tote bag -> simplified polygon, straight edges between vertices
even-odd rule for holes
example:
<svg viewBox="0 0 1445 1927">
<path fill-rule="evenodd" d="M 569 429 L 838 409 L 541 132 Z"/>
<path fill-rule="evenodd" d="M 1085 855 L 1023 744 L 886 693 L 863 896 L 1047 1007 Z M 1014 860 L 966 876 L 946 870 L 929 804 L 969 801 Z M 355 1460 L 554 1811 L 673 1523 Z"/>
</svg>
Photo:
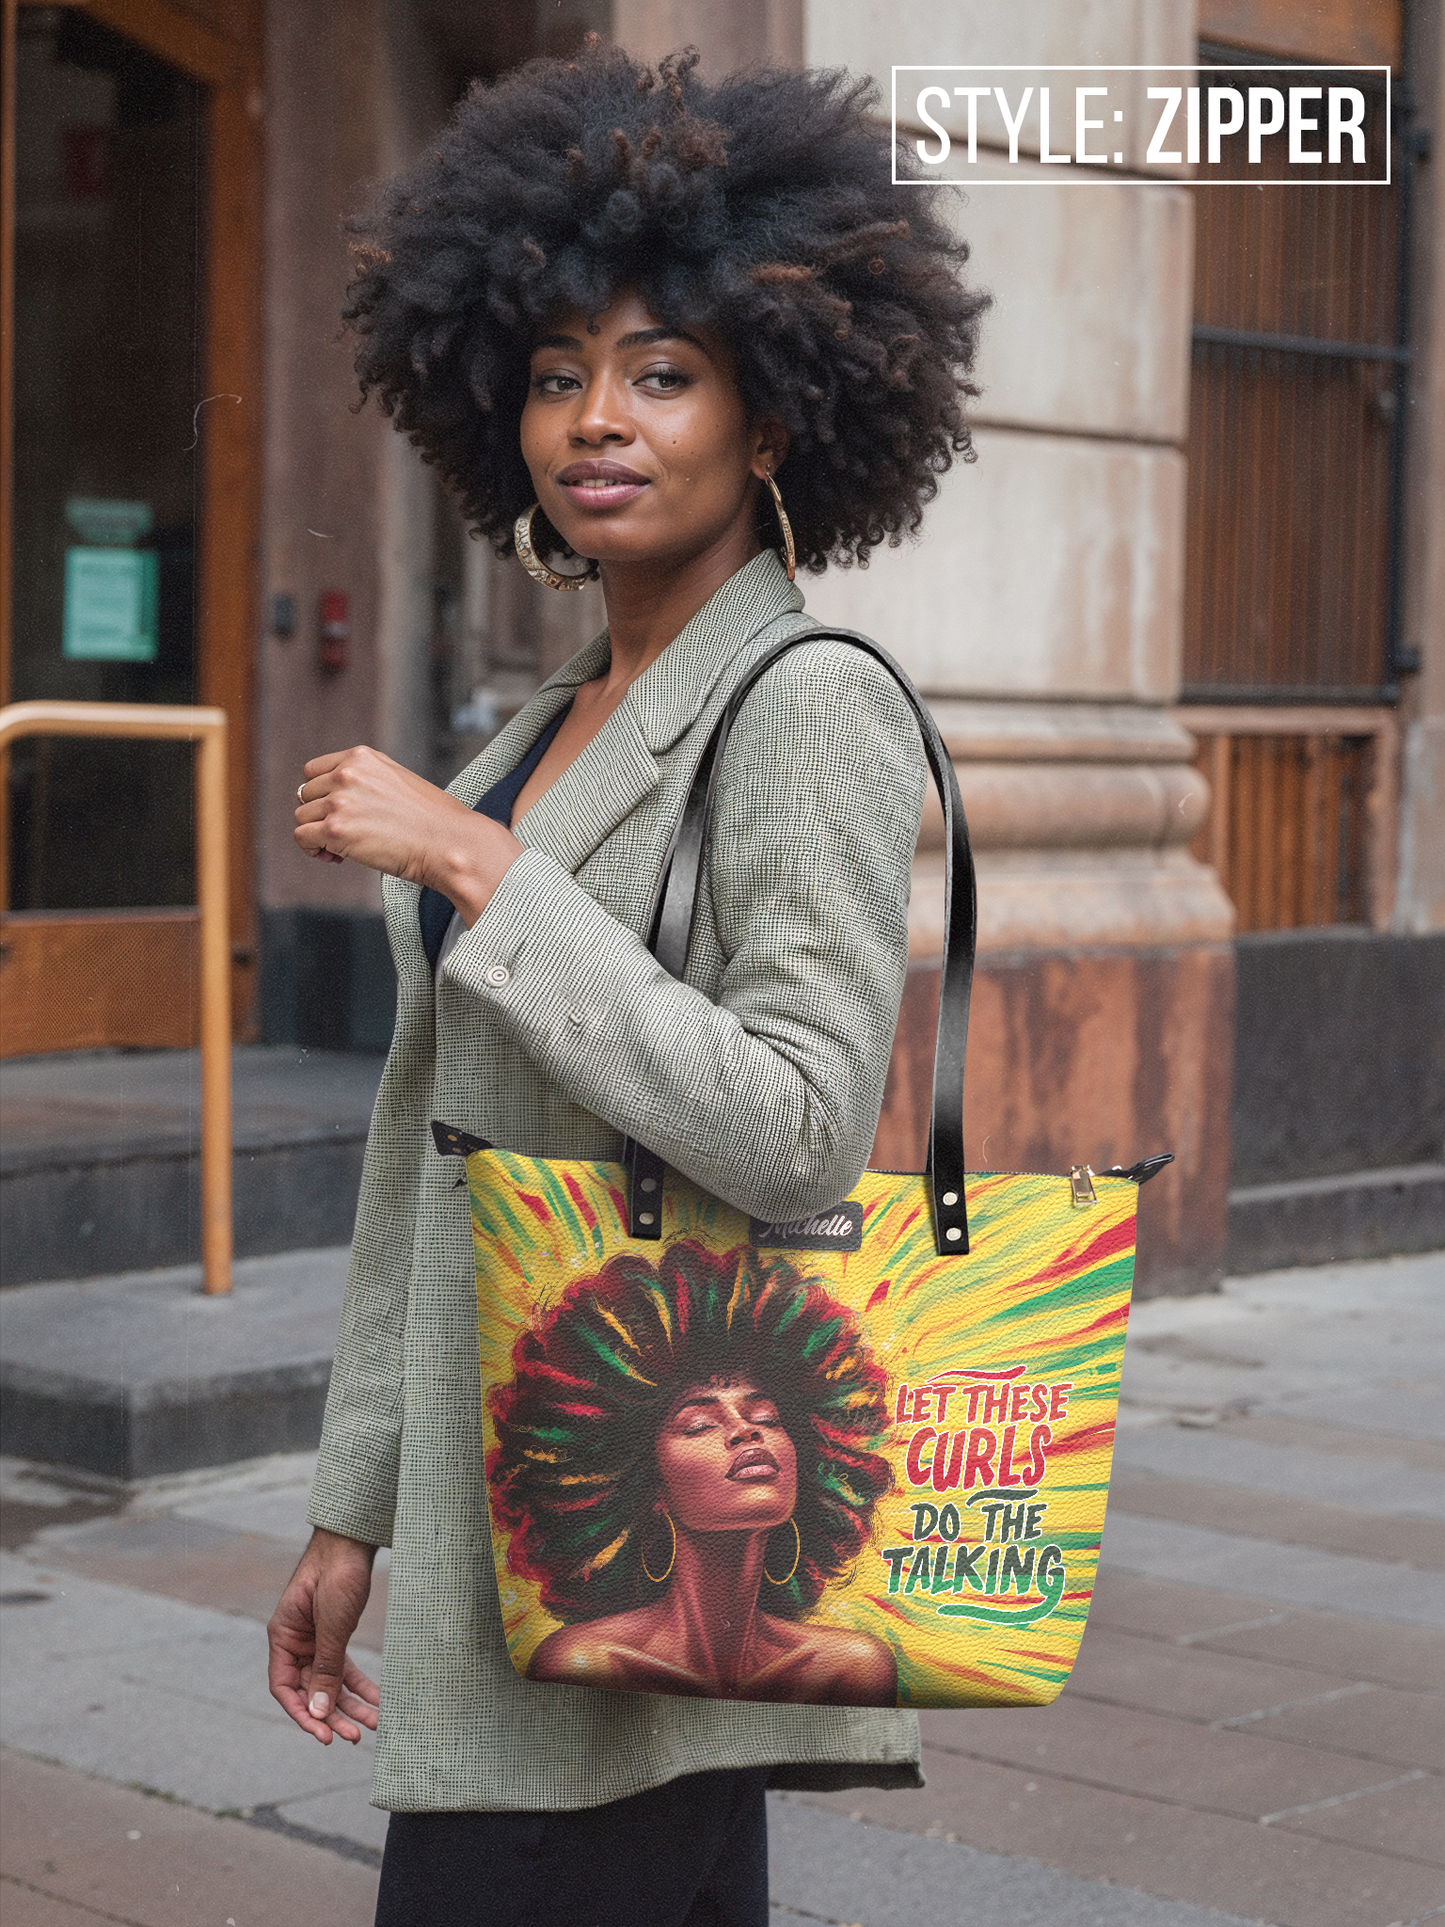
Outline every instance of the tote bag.
<svg viewBox="0 0 1445 1927">
<path fill-rule="evenodd" d="M 523 1678 L 720 1698 L 919 1707 L 1046 1704 L 1060 1692 L 1078 1650 L 1098 1568 L 1133 1269 L 1137 1186 L 1169 1157 L 1098 1175 L 1080 1165 L 1067 1176 L 965 1172 L 961 1117 L 965 1037 L 975 938 L 974 870 L 953 765 L 922 700 L 884 650 L 851 632 L 811 631 L 770 651 L 736 690 L 699 764 L 660 883 L 650 947 L 669 972 L 682 976 L 722 751 L 748 690 L 785 651 L 825 636 L 863 648 L 896 676 L 917 718 L 946 819 L 946 939 L 927 1169 L 919 1175 L 866 1170 L 844 1200 L 795 1223 L 763 1223 L 710 1196 L 631 1143 L 624 1164 L 518 1156 L 436 1123 L 437 1149 L 465 1156 L 475 1245 L 488 1504 L 497 1584 L 510 1657 Z"/>
</svg>

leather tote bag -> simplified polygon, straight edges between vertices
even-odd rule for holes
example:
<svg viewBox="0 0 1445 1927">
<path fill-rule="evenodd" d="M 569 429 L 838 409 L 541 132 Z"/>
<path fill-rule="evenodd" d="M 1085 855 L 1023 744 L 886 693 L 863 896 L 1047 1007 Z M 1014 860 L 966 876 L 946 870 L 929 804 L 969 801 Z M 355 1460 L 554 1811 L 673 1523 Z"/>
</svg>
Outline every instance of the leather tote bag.
<svg viewBox="0 0 1445 1927">
<path fill-rule="evenodd" d="M 919 1175 L 866 1170 L 845 1199 L 797 1223 L 763 1223 L 701 1191 L 634 1144 L 625 1164 L 528 1158 L 435 1124 L 438 1149 L 465 1156 L 474 1231 L 488 1499 L 496 1576 L 509 1654 L 522 1677 L 721 1698 L 920 1707 L 1047 1704 L 1059 1693 L 1077 1653 L 1094 1586 L 1104 1519 L 1134 1261 L 1137 1186 L 1169 1157 L 1103 1174 L 966 1174 L 961 1123 L 965 1040 L 975 941 L 975 878 L 954 767 L 926 707 L 892 659 L 865 638 L 841 632 L 897 676 L 921 729 L 947 828 L 946 936 L 927 1166 Z M 757 664 L 735 694 L 700 762 L 659 889 L 650 948 L 670 973 L 682 976 L 722 749 L 751 686 L 788 649 L 837 631 L 812 632 L 781 645 Z"/>
</svg>

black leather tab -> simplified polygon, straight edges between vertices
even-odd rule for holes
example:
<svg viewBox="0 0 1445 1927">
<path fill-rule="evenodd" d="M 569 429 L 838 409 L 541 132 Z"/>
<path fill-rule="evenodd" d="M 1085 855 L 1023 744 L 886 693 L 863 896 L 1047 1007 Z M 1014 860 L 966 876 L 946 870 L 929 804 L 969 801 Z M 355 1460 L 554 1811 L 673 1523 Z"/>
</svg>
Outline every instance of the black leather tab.
<svg viewBox="0 0 1445 1927">
<path fill-rule="evenodd" d="M 663 1188 L 665 1169 L 663 1161 L 654 1153 L 634 1140 L 629 1140 L 627 1158 L 629 1235 L 634 1239 L 657 1240 L 661 1237 Z"/>
<path fill-rule="evenodd" d="M 1175 1154 L 1166 1152 L 1143 1159 L 1128 1168 L 1118 1166 L 1112 1167 L 1097 1175 L 1129 1179 L 1139 1185 L 1146 1183 L 1174 1160 Z"/>
<path fill-rule="evenodd" d="M 937 1251 L 942 1255 L 966 1255 L 969 1249 L 964 1182 L 965 1162 L 962 1117 L 965 1047 L 976 941 L 976 881 L 962 802 L 952 761 L 928 709 L 900 666 L 870 638 L 843 629 L 808 630 L 777 645 L 752 667 L 734 693 L 701 758 L 668 855 L 654 911 L 650 947 L 661 965 L 680 980 L 684 975 L 722 754 L 740 709 L 754 685 L 784 654 L 813 642 L 838 640 L 863 650 L 891 673 L 912 708 L 942 805 L 945 823 L 945 937 L 927 1172 L 930 1179 Z M 646 1209 L 634 1180 L 629 1201 L 634 1236 L 657 1235 L 640 1224 L 640 1209 Z"/>
<path fill-rule="evenodd" d="M 462 1131 L 433 1119 L 431 1129 L 436 1149 L 440 1155 L 466 1157 L 478 1152 L 494 1148 L 490 1141 Z"/>
</svg>

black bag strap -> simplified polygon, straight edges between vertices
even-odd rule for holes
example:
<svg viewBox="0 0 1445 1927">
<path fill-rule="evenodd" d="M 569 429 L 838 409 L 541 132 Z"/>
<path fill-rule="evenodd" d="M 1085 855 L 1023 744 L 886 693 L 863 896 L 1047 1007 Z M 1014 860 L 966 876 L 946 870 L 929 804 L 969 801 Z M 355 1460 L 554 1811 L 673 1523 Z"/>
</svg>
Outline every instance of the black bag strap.
<svg viewBox="0 0 1445 1927">
<path fill-rule="evenodd" d="M 703 753 L 665 860 L 656 898 L 648 947 L 662 966 L 679 980 L 684 976 L 723 753 L 741 707 L 756 683 L 784 654 L 817 641 L 842 641 L 867 653 L 893 676 L 912 708 L 942 805 L 945 825 L 945 935 L 926 1174 L 930 1179 L 936 1246 L 940 1255 L 966 1255 L 969 1249 L 964 1183 L 965 1165 L 962 1114 L 966 1038 L 976 942 L 976 880 L 962 802 L 952 761 L 926 705 L 898 663 L 871 639 L 849 630 L 812 628 L 781 642 L 753 665 L 734 692 Z M 631 1139 L 627 1146 L 629 1231 L 634 1238 L 660 1238 L 664 1161 Z"/>
</svg>

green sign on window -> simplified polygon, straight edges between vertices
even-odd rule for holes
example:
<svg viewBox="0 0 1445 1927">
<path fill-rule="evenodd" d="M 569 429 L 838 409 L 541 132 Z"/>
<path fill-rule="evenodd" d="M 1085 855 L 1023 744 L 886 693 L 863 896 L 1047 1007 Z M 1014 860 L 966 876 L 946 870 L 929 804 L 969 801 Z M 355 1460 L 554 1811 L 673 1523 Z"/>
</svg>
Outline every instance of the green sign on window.
<svg viewBox="0 0 1445 1927">
<path fill-rule="evenodd" d="M 157 553 L 109 547 L 74 546 L 66 550 L 63 655 L 74 660 L 149 662 L 157 657 Z"/>
</svg>

